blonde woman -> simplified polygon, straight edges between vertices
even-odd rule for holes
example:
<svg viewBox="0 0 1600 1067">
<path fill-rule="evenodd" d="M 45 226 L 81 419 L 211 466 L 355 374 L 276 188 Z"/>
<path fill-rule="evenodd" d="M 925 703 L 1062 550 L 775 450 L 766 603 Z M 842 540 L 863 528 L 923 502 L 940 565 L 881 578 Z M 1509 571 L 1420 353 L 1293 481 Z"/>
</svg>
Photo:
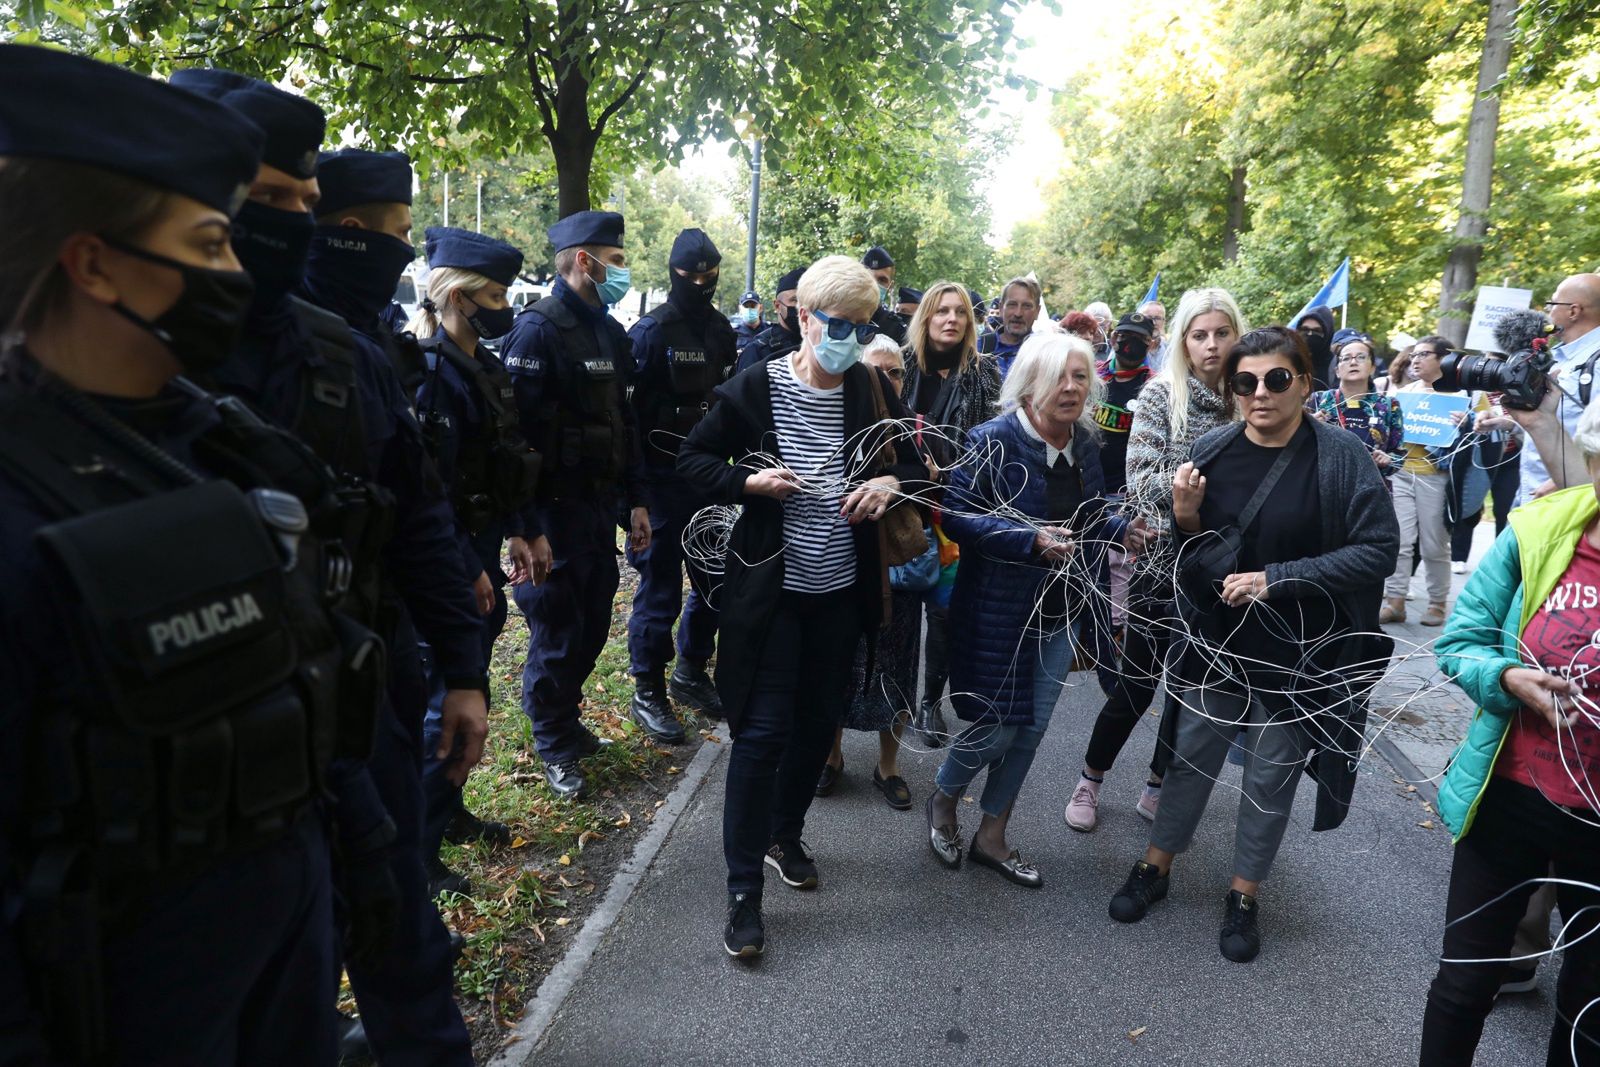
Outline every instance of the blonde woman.
<svg viewBox="0 0 1600 1067">
<path fill-rule="evenodd" d="M 1164 530 L 1171 507 L 1173 473 L 1188 459 L 1194 442 L 1207 432 L 1235 420 L 1235 405 L 1222 386 L 1224 364 L 1246 325 L 1234 297 L 1222 288 L 1203 288 L 1185 292 L 1170 323 L 1167 363 L 1136 397 L 1127 453 L 1127 504 L 1157 534 L 1143 552 L 1130 585 L 1128 616 L 1120 675 L 1098 718 L 1086 752 L 1084 766 L 1064 815 L 1071 829 L 1086 833 L 1096 826 L 1100 785 L 1154 696 L 1168 642 L 1172 599 L 1171 553 Z M 1154 821 L 1177 722 L 1171 701 L 1163 716 L 1147 783 L 1135 808 L 1142 817 Z"/>
<path fill-rule="evenodd" d="M 940 281 L 927 290 L 909 326 L 905 351 L 906 374 L 900 395 L 925 428 L 920 437 L 920 450 L 944 483 L 966 433 L 999 414 L 1001 375 L 996 361 L 977 352 L 977 327 L 967 290 L 956 282 Z M 929 602 L 926 607 L 927 635 L 924 656 L 924 696 L 915 725 L 927 745 L 942 747 L 946 732 L 941 700 L 948 675 L 948 646 L 947 609 Z"/>
</svg>

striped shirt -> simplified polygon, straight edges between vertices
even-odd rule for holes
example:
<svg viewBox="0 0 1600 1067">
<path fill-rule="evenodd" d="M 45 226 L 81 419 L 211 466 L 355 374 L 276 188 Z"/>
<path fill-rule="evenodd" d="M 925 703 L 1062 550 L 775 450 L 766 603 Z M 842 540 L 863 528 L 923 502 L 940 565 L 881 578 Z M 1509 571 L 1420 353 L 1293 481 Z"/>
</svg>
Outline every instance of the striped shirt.
<svg viewBox="0 0 1600 1067">
<path fill-rule="evenodd" d="M 805 483 L 824 482 L 827 491 L 814 493 L 809 487 L 784 500 L 785 590 L 813 594 L 825 593 L 851 586 L 857 577 L 853 530 L 840 513 L 843 497 L 835 491 L 842 483 L 846 472 L 844 441 L 844 385 L 821 390 L 796 379 L 791 357 L 778 357 L 769 364 L 773 414 L 781 460 Z"/>
</svg>

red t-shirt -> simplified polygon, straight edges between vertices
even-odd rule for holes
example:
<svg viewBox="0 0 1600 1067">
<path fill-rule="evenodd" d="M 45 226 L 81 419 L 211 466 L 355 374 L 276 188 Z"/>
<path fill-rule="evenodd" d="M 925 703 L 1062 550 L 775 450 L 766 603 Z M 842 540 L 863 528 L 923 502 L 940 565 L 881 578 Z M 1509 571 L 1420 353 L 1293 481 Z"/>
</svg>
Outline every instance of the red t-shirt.
<svg viewBox="0 0 1600 1067">
<path fill-rule="evenodd" d="M 1525 663 L 1576 681 L 1590 700 L 1600 696 L 1600 552 L 1581 536 L 1574 558 L 1563 576 L 1531 619 L 1522 637 Z M 1559 736 L 1540 714 L 1524 707 L 1514 717 L 1495 773 L 1540 790 L 1548 799 L 1565 806 L 1587 810 L 1596 806 L 1589 798 L 1600 797 L 1600 729 L 1582 714 L 1570 731 L 1563 727 Z M 1570 702 L 1564 700 L 1561 708 L 1570 711 Z"/>
</svg>

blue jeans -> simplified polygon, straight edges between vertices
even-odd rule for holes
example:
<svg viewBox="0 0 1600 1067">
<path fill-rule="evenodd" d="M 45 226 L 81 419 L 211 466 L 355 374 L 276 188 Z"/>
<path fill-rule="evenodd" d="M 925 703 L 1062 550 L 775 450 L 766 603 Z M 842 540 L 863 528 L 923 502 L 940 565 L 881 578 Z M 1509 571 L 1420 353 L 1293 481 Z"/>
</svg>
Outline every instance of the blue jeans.
<svg viewBox="0 0 1600 1067">
<path fill-rule="evenodd" d="M 1026 725 L 980 722 L 970 725 L 954 742 L 936 775 L 935 784 L 946 796 L 960 798 L 982 768 L 989 768 L 979 806 L 986 816 L 1001 817 L 1010 809 L 1020 791 L 1062 692 L 1074 656 L 1075 628 L 1068 625 L 1038 641 L 1033 658 L 1033 722 Z"/>
</svg>

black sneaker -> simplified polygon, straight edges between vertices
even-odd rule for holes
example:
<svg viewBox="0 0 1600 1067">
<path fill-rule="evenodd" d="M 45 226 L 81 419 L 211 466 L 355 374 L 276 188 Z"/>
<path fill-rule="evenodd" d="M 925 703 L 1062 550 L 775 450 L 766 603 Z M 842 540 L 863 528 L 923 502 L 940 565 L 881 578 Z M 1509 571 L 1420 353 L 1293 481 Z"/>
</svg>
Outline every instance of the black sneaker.
<svg viewBox="0 0 1600 1067">
<path fill-rule="evenodd" d="M 482 819 L 463 808 L 455 814 L 445 830 L 444 840 L 454 844 L 462 844 L 481 841 L 495 848 L 509 847 L 513 839 L 512 830 L 506 823 Z"/>
<path fill-rule="evenodd" d="M 1157 867 L 1144 861 L 1137 861 L 1122 888 L 1110 900 L 1109 913 L 1114 920 L 1125 923 L 1137 922 L 1143 918 L 1151 905 L 1165 897 L 1169 887 L 1169 876 L 1161 874 Z"/>
<path fill-rule="evenodd" d="M 1260 952 L 1260 937 L 1257 925 L 1258 908 L 1256 898 L 1230 889 L 1225 902 L 1225 914 L 1218 944 L 1222 955 L 1233 962 L 1244 963 L 1253 960 Z"/>
<path fill-rule="evenodd" d="M 738 959 L 752 959 L 761 955 L 764 949 L 764 926 L 761 913 L 761 899 L 759 895 L 750 893 L 734 893 L 729 895 L 728 917 L 725 929 L 724 946 L 729 955 Z"/>
<path fill-rule="evenodd" d="M 806 852 L 802 841 L 795 840 L 786 842 L 776 842 L 768 848 L 764 862 L 778 871 L 783 881 L 792 888 L 811 889 L 818 885 L 818 869 L 812 858 Z"/>
<path fill-rule="evenodd" d="M 436 855 L 425 863 L 430 897 L 437 897 L 443 893 L 453 893 L 466 896 L 471 894 L 471 883 L 466 877 L 449 869 Z"/>
</svg>

